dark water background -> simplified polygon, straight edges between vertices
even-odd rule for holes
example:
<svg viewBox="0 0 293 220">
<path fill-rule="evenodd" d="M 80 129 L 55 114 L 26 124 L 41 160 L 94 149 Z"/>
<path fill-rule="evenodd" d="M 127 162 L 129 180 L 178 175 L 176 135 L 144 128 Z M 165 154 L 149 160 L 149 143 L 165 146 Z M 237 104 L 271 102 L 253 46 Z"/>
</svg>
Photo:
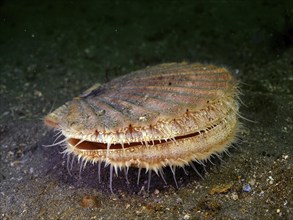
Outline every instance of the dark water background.
<svg viewBox="0 0 293 220">
<path fill-rule="evenodd" d="M 257 1 L 226 0 L 212 1 L 94 1 L 26 1 L 9 0 L 0 2 L 0 207 L 0 219 L 113 219 L 117 218 L 140 219 L 148 218 L 159 219 L 261 219 L 292 219 L 293 184 L 292 157 L 293 153 L 293 5 L 292 1 L 261 0 Z M 103 183 L 98 185 L 94 165 L 85 169 L 82 180 L 78 180 L 78 169 L 73 177 L 67 174 L 65 160 L 56 148 L 45 149 L 41 144 L 50 144 L 54 139 L 54 133 L 47 130 L 42 124 L 41 118 L 54 108 L 82 92 L 96 82 L 106 82 L 115 77 L 146 66 L 160 63 L 181 61 L 210 63 L 227 67 L 241 81 L 242 99 L 245 104 L 241 109 L 242 114 L 256 123 L 244 121 L 245 127 L 242 132 L 243 141 L 232 152 L 232 157 L 224 157 L 225 164 L 218 161 L 205 172 L 205 179 L 201 180 L 195 175 L 179 175 L 180 189 L 176 190 L 172 184 L 164 186 L 159 178 L 154 180 L 151 194 L 137 193 L 142 188 L 135 185 L 136 171 L 129 177 L 133 184 L 128 187 L 123 178 L 117 177 L 114 186 L 117 193 L 116 197 L 110 194 L 108 187 L 108 175 L 106 171 Z M 251 187 L 250 193 L 242 190 L 248 183 Z M 90 205 L 84 205 L 85 201 L 90 201 Z M 172 174 L 168 180 L 172 183 Z"/>
</svg>

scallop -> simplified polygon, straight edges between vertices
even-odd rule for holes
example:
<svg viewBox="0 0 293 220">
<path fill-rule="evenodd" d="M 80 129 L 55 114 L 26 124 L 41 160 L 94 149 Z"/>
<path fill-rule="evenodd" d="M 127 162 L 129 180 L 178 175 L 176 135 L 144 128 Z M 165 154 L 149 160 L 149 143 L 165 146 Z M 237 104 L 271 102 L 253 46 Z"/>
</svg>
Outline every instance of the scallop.
<svg viewBox="0 0 293 220">
<path fill-rule="evenodd" d="M 239 125 L 238 118 L 237 84 L 229 71 L 225 68 L 212 65 L 181 63 L 167 63 L 132 72 L 102 85 L 95 85 L 84 93 L 63 105 L 46 116 L 44 120 L 45 124 L 59 130 L 65 138 L 62 142 L 65 146 L 65 154 L 72 155 L 85 163 L 90 162 L 99 164 L 99 170 L 102 163 L 110 166 L 110 188 L 112 192 L 112 180 L 113 172 L 122 169 L 128 170 L 129 167 L 138 167 L 140 176 L 141 168 L 149 172 L 148 189 L 150 184 L 151 170 L 161 175 L 163 167 L 170 167 L 175 177 L 175 168 L 190 165 L 194 167 L 192 162 L 200 162 L 209 159 L 213 154 L 218 155 L 227 149 L 235 139 Z"/>
</svg>

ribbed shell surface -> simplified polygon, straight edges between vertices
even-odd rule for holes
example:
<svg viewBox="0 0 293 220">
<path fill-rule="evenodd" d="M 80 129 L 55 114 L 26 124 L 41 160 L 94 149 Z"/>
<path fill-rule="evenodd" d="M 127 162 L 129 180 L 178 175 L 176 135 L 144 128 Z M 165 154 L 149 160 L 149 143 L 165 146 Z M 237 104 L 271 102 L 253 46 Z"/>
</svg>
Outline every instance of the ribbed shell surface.
<svg viewBox="0 0 293 220">
<path fill-rule="evenodd" d="M 207 103 L 216 101 L 226 96 L 233 98 L 236 93 L 235 83 L 231 75 L 225 68 L 221 68 L 211 65 L 179 63 L 172 63 L 159 65 L 134 72 L 115 79 L 83 94 L 62 106 L 46 117 L 57 127 L 61 127 L 80 132 L 84 134 L 97 132 L 100 133 L 114 133 L 130 127 L 135 128 L 155 125 L 159 121 L 167 122 L 181 117 L 185 112 L 196 112 L 206 107 Z"/>
</svg>

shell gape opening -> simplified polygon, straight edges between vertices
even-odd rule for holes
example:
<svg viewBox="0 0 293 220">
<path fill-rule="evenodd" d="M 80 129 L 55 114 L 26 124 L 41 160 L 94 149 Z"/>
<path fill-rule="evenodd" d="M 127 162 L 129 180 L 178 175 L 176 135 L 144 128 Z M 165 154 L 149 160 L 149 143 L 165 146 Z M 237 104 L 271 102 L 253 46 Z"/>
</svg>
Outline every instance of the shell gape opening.
<svg viewBox="0 0 293 220">
<path fill-rule="evenodd" d="M 106 150 L 108 145 L 105 143 L 96 142 L 84 141 L 79 140 L 81 139 L 70 138 L 68 141 L 68 143 L 72 146 L 74 146 L 79 149 L 84 150 Z M 142 144 L 139 142 L 134 142 L 132 143 L 126 143 L 124 144 L 124 148 L 132 147 L 137 146 Z M 117 143 L 118 144 L 111 144 L 111 149 L 121 149 L 123 148 L 121 144 Z"/>
<path fill-rule="evenodd" d="M 148 145 L 151 146 L 161 144 L 178 140 L 183 139 L 185 139 L 197 136 L 206 132 L 216 127 L 218 125 L 214 125 L 204 130 L 202 130 L 189 134 L 166 139 L 149 141 L 147 143 L 145 142 L 139 142 L 125 143 L 124 142 L 123 147 L 121 143 L 111 144 L 111 149 L 120 149 L 138 146 L 144 145 Z M 107 148 L 108 144 L 106 143 L 95 142 L 87 141 L 81 141 L 81 139 L 70 138 L 68 141 L 69 144 L 81 150 L 107 150 Z"/>
</svg>

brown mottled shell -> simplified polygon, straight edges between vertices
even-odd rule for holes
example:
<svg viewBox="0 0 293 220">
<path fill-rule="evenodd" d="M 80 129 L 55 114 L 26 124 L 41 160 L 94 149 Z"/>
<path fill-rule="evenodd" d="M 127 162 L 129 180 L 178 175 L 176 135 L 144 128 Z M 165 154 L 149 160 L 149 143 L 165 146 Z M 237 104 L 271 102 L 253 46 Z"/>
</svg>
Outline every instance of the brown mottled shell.
<svg viewBox="0 0 293 220">
<path fill-rule="evenodd" d="M 238 108 L 236 83 L 227 69 L 211 65 L 178 63 L 169 63 L 146 68 L 120 77 L 100 86 L 96 86 L 65 104 L 46 116 L 45 123 L 50 126 L 60 129 L 65 137 L 67 144 L 67 152 L 85 160 L 95 162 L 107 162 L 116 168 L 134 166 L 149 169 L 156 171 L 166 166 L 183 166 L 192 161 L 198 161 L 206 159 L 212 155 L 224 151 L 233 140 L 237 129 L 237 116 Z"/>
</svg>

